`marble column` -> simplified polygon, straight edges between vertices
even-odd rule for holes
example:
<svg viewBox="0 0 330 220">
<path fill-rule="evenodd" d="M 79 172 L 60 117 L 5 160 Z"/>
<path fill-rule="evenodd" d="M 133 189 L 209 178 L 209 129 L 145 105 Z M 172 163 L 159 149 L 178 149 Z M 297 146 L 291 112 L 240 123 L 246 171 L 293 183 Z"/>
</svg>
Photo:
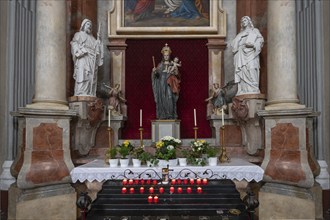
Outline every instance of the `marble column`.
<svg viewBox="0 0 330 220">
<path fill-rule="evenodd" d="M 66 1 L 55 1 L 42 0 L 37 1 L 36 12 L 36 52 L 35 93 L 32 105 L 27 105 L 28 108 L 47 109 L 58 109 L 67 110 L 68 108 L 66 97 L 66 38 Z"/>
<path fill-rule="evenodd" d="M 267 90 L 268 101 L 265 108 L 266 110 L 279 109 L 296 109 L 305 108 L 305 106 L 300 104 L 297 95 L 297 77 L 296 54 L 296 31 L 295 8 L 295 1 L 288 0 L 276 1 L 268 1 L 268 16 L 267 20 L 268 24 L 268 35 L 267 70 L 268 92 Z"/>
<path fill-rule="evenodd" d="M 71 180 L 70 172 L 74 167 L 71 159 L 70 146 L 70 122 L 71 118 L 76 116 L 77 112 L 73 110 L 69 110 L 66 100 L 66 85 L 65 81 L 66 67 L 66 1 L 55 1 L 41 0 L 36 2 L 36 38 L 35 95 L 32 104 L 19 108 L 17 115 L 21 120 L 19 129 L 22 133 L 20 142 L 22 143 L 12 168 L 17 174 L 17 179 L 16 184 L 12 184 L 9 189 L 9 200 L 8 219 L 76 219 L 76 191 L 70 186 Z"/>
</svg>

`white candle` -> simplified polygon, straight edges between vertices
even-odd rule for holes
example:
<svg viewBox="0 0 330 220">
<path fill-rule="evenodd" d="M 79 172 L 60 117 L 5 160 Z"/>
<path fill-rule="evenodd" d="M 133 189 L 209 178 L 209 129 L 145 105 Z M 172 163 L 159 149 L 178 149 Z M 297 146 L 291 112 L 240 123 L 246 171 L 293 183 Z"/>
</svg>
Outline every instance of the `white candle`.
<svg viewBox="0 0 330 220">
<path fill-rule="evenodd" d="M 222 117 L 222 126 L 224 126 L 224 109 L 222 107 L 221 111 Z"/>
<path fill-rule="evenodd" d="M 196 109 L 194 109 L 194 126 L 196 127 L 197 126 L 196 115 Z"/>
<path fill-rule="evenodd" d="M 108 113 L 108 127 L 110 128 L 111 127 L 110 124 L 110 119 L 111 113 L 109 108 Z"/>
<path fill-rule="evenodd" d="M 140 127 L 142 127 L 142 109 L 140 109 Z"/>
</svg>

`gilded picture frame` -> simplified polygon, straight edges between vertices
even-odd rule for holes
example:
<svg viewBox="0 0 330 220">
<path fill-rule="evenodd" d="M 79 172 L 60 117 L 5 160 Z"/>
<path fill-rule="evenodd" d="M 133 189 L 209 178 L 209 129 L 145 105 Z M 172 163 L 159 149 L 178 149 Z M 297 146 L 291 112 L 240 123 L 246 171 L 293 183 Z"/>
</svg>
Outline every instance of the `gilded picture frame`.
<svg viewBox="0 0 330 220">
<path fill-rule="evenodd" d="M 226 19 L 225 12 L 220 8 L 221 0 L 200 0 L 201 4 L 198 7 L 200 14 L 196 16 L 188 14 L 188 17 L 180 16 L 181 14 L 174 16 L 174 12 L 181 11 L 178 7 L 176 11 L 165 12 L 169 9 L 164 0 L 156 0 L 155 5 L 152 12 L 148 13 L 149 17 L 140 17 L 136 9 L 130 8 L 128 4 L 131 0 L 125 0 L 121 1 L 114 1 L 112 10 L 109 11 L 109 36 L 122 35 L 180 35 L 178 36 L 187 35 L 225 35 L 225 29 Z M 185 6 L 185 12 L 187 11 Z"/>
</svg>

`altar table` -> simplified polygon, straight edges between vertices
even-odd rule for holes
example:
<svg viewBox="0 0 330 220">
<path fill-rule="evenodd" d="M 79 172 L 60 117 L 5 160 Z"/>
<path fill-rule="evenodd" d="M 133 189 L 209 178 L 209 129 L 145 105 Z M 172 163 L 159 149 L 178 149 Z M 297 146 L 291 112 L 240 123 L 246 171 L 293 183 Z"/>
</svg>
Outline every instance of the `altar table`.
<svg viewBox="0 0 330 220">
<path fill-rule="evenodd" d="M 196 178 L 221 179 L 227 179 L 240 181 L 245 180 L 249 182 L 253 181 L 260 182 L 263 178 L 264 171 L 261 167 L 239 158 L 231 158 L 230 163 L 221 163 L 216 166 L 187 166 L 183 167 L 179 166 L 174 166 L 170 167 L 169 178 Z M 73 183 L 78 181 L 82 183 L 85 182 L 103 182 L 107 180 L 115 180 L 127 178 L 134 179 L 138 178 L 151 179 L 161 179 L 162 175 L 162 167 L 154 166 L 156 167 L 146 167 L 148 166 L 134 167 L 130 166 L 126 167 L 109 167 L 109 165 L 105 164 L 104 160 L 97 159 L 91 162 L 74 168 L 71 172 L 71 178 Z"/>
</svg>

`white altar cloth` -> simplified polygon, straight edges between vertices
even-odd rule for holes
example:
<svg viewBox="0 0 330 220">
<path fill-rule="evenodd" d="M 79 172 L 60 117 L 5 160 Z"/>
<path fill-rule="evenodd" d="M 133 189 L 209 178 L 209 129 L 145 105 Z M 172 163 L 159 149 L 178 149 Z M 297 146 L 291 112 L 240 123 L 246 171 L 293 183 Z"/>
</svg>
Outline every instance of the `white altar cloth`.
<svg viewBox="0 0 330 220">
<path fill-rule="evenodd" d="M 230 163 L 222 163 L 215 166 L 184 166 L 186 167 L 174 166 L 170 167 L 169 178 L 199 178 L 218 179 L 245 180 L 249 182 L 253 181 L 260 182 L 263 178 L 264 171 L 261 167 L 238 158 L 231 158 Z M 162 175 L 162 167 L 146 167 L 148 166 L 134 167 L 130 166 L 125 168 L 119 167 L 111 168 L 102 160 L 98 159 L 91 162 L 74 168 L 71 172 L 71 178 L 73 183 L 78 181 L 83 182 L 87 181 L 91 182 L 95 181 L 102 182 L 106 180 L 122 179 L 127 178 L 135 179 L 139 178 L 150 179 L 161 179 Z"/>
</svg>

